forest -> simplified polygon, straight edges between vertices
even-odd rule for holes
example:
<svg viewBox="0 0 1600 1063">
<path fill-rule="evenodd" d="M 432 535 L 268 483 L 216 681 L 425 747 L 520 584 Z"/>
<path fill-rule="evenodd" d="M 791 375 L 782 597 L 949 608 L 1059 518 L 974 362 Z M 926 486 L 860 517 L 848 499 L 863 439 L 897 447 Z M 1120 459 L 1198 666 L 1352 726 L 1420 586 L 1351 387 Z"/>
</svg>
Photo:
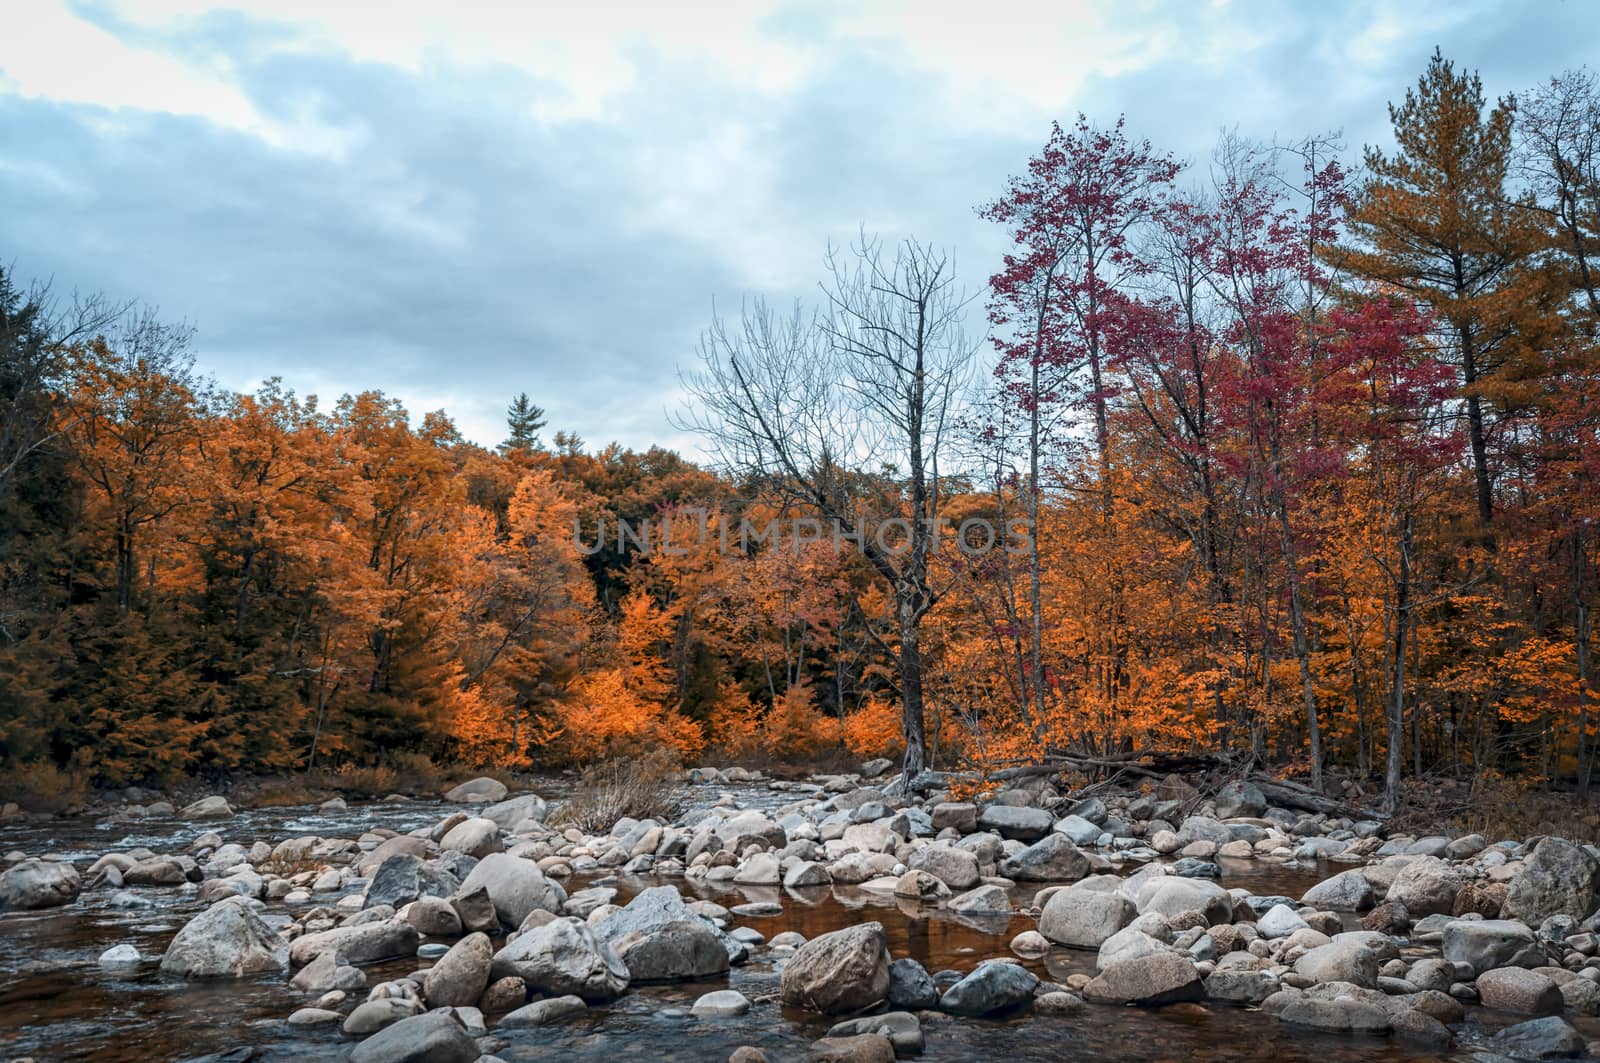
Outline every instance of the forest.
<svg viewBox="0 0 1600 1063">
<path fill-rule="evenodd" d="M 1333 134 L 1256 144 L 1229 133 L 1207 160 L 1177 160 L 1119 121 L 1063 124 L 976 210 L 1007 236 L 1006 258 L 968 289 L 938 247 L 865 235 L 826 254 L 818 298 L 793 307 L 752 300 L 735 319 L 713 317 L 683 376 L 694 401 L 681 415 L 713 458 L 585 445 L 523 394 L 510 399 L 505 441 L 491 448 L 465 440 L 445 411 L 416 414 L 377 390 L 320 402 L 272 379 L 249 395 L 220 389 L 201 370 L 191 330 L 133 306 L 27 282 L 24 262 L 0 273 L 0 775 L 74 777 L 99 786 L 167 783 L 186 777 L 445 763 L 524 771 L 667 749 L 684 762 L 805 763 L 890 755 L 922 769 L 988 771 L 1064 756 L 1108 761 L 1151 752 L 1247 757 L 1318 784 L 1331 766 L 1374 779 L 1393 806 L 1409 781 L 1435 774 L 1549 780 L 1588 794 L 1598 750 L 1591 618 L 1600 567 L 1600 81 L 1583 69 L 1495 100 L 1474 75 L 1438 54 L 1390 110 L 1394 148 L 1352 153 Z M 732 545 L 704 528 L 732 519 L 780 531 Z M 1001 548 L 968 532 L 1020 528 Z"/>
</svg>

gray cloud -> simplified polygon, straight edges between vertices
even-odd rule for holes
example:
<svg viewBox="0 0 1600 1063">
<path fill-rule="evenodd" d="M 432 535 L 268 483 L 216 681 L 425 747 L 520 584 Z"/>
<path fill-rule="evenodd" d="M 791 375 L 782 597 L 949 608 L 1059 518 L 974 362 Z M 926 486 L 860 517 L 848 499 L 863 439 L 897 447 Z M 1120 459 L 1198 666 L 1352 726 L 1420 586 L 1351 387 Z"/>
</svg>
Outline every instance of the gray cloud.
<svg viewBox="0 0 1600 1063">
<path fill-rule="evenodd" d="M 773 19 L 771 32 L 813 40 L 821 57 L 803 83 L 786 92 L 756 91 L 682 59 L 635 49 L 636 83 L 598 118 L 540 122 L 533 105 L 560 89 L 517 66 L 430 63 L 417 70 L 354 59 L 332 48 L 286 49 L 284 28 L 235 16 L 211 17 L 162 33 L 92 13 L 102 27 L 135 43 L 225 67 L 260 115 L 313 133 L 288 145 L 192 116 L 108 108 L 0 92 L 0 259 L 64 283 L 143 299 L 198 325 L 202 366 L 236 388 L 272 375 L 331 400 L 340 392 L 375 386 L 403 398 L 414 413 L 444 404 L 472 437 L 493 443 L 507 397 L 523 389 L 590 442 L 679 442 L 665 416 L 676 403 L 676 366 L 688 362 L 714 297 L 726 307 L 752 288 L 803 294 L 814 283 L 824 242 L 848 239 L 860 224 L 954 244 L 968 283 L 976 289 L 1000 253 L 999 235 L 972 214 L 1043 139 L 1049 120 L 1083 109 L 1102 122 L 1126 110 L 1132 131 L 1191 157 L 1202 157 L 1225 124 L 1251 135 L 1296 135 L 1342 125 L 1352 146 L 1385 138 L 1384 103 L 1413 82 L 1436 43 L 1463 64 L 1482 68 L 1490 94 L 1519 89 L 1593 57 L 1595 35 L 1578 4 L 1424 9 L 1392 36 L 1372 32 L 1382 6 L 1291 17 L 1283 5 L 1245 6 L 1226 13 L 1244 44 L 1208 49 L 1229 30 L 1185 9 L 1172 31 L 1193 45 L 1141 69 L 1087 79 L 1074 98 L 1036 104 L 1036 129 L 952 119 L 951 83 L 887 45 L 837 37 L 803 14 Z"/>
</svg>

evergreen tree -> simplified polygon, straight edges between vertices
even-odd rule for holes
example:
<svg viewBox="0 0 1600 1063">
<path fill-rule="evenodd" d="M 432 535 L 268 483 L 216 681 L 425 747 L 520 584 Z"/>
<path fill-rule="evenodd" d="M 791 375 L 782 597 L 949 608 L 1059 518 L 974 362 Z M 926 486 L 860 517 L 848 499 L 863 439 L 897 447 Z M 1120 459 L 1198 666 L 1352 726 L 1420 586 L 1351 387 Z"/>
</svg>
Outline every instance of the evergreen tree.
<svg viewBox="0 0 1600 1063">
<path fill-rule="evenodd" d="M 509 436 L 500 446 L 501 453 L 526 452 L 544 448 L 538 433 L 547 423 L 544 409 L 532 403 L 525 392 L 519 394 L 508 407 L 507 416 Z"/>
</svg>

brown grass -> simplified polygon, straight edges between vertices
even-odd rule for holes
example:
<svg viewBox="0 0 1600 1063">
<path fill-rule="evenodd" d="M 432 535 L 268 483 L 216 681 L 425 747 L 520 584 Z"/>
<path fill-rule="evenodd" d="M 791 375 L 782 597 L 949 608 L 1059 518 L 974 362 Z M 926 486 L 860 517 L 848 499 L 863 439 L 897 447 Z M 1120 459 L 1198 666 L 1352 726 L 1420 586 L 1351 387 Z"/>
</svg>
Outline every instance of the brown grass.
<svg viewBox="0 0 1600 1063">
<path fill-rule="evenodd" d="M 551 817 L 552 825 L 572 825 L 588 833 L 598 833 L 608 830 L 623 816 L 638 819 L 652 818 L 665 823 L 676 819 L 687 808 L 687 793 L 681 781 L 681 768 L 673 758 L 664 754 L 654 754 L 641 757 L 608 760 L 585 769 L 570 799 L 555 810 Z"/>
<path fill-rule="evenodd" d="M 47 761 L 23 764 L 7 764 L 0 772 L 0 803 L 13 802 L 28 812 L 59 813 L 81 807 L 90 793 L 89 774 L 80 770 L 64 770 Z"/>
<path fill-rule="evenodd" d="M 1503 839 L 1522 840 L 1541 835 L 1554 835 L 1582 842 L 1600 842 L 1600 804 L 1593 795 L 1585 801 L 1572 791 L 1542 789 L 1524 782 L 1495 777 L 1485 777 L 1469 781 L 1431 780 L 1421 784 L 1409 781 L 1401 808 L 1390 824 L 1391 830 L 1422 834 L 1483 834 L 1490 842 Z"/>
</svg>

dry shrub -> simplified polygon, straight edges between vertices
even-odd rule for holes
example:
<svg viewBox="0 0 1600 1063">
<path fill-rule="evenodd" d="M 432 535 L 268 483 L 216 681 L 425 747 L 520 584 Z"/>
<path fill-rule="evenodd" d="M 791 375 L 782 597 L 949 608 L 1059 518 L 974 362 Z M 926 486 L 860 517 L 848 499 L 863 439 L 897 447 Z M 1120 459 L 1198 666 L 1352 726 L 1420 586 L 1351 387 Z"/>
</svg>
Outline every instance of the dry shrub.
<svg viewBox="0 0 1600 1063">
<path fill-rule="evenodd" d="M 46 761 L 21 764 L 9 763 L 0 774 L 0 801 L 13 801 L 26 812 L 58 813 L 81 806 L 89 794 L 89 774 L 82 770 L 64 770 Z"/>
<path fill-rule="evenodd" d="M 857 710 L 848 714 L 843 722 L 843 740 L 846 747 L 853 755 L 864 758 L 884 756 L 894 757 L 901 753 L 904 747 L 901 712 L 898 706 L 878 698 L 870 698 Z"/>
<path fill-rule="evenodd" d="M 615 758 L 594 765 L 584 770 L 579 783 L 569 800 L 555 809 L 550 817 L 552 825 L 570 825 L 592 834 L 607 831 L 621 818 L 652 819 L 665 823 L 676 819 L 688 806 L 688 794 L 682 782 L 680 765 L 668 752 L 658 752 L 637 757 Z"/>
<path fill-rule="evenodd" d="M 1422 782 L 1408 779 L 1400 809 L 1390 823 L 1391 829 L 1431 835 L 1445 830 L 1453 834 L 1481 833 L 1491 841 L 1504 839 L 1521 840 L 1541 835 L 1554 835 L 1582 842 L 1600 842 L 1600 807 L 1593 796 L 1586 800 L 1571 792 L 1538 789 L 1530 782 L 1484 773 L 1470 781 L 1432 779 Z"/>
</svg>

